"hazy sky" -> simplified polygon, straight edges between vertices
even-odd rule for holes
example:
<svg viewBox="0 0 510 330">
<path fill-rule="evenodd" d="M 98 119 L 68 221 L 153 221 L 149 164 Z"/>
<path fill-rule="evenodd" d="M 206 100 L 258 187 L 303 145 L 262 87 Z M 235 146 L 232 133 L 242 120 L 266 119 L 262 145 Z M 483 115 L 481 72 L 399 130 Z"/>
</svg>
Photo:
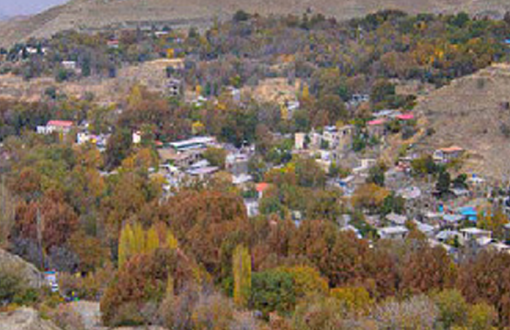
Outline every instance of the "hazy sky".
<svg viewBox="0 0 510 330">
<path fill-rule="evenodd" d="M 37 13 L 52 6 L 66 2 L 68 0 L 0 0 L 0 13 L 6 15 L 11 16 L 20 15 L 24 15 Z"/>
</svg>

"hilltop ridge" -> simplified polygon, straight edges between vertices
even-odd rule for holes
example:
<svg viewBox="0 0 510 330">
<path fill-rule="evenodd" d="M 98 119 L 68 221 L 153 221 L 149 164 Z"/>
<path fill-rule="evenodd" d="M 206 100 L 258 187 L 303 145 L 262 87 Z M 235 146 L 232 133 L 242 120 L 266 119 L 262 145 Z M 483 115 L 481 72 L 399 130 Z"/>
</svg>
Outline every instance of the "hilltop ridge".
<svg viewBox="0 0 510 330">
<path fill-rule="evenodd" d="M 275 1 L 261 0 L 189 0 L 184 2 L 180 0 L 146 0 L 142 2 L 135 0 L 73 0 L 66 4 L 54 7 L 41 13 L 22 20 L 13 20 L 0 23 L 0 45 L 5 46 L 33 37 L 48 37 L 62 30 L 73 29 L 85 30 L 99 28 L 112 25 L 138 24 L 142 22 L 165 22 L 171 25 L 183 26 L 194 25 L 206 25 L 216 18 L 223 19 L 230 16 L 239 9 L 262 14 L 296 14 L 300 15 L 307 11 L 325 13 L 338 19 L 348 19 L 361 16 L 383 9 L 400 9 L 413 14 L 425 12 L 438 13 L 452 13 L 462 11 L 475 15 L 501 16 L 510 9 L 510 3 L 503 0 L 386 0 L 382 1 L 372 0 L 279 0 Z"/>
</svg>

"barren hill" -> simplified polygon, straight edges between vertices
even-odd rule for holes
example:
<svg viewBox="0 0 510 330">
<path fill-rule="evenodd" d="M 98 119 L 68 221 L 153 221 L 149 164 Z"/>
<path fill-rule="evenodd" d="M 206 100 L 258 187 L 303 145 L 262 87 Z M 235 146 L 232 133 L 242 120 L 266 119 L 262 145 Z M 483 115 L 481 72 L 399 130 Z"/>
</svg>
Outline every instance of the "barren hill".
<svg viewBox="0 0 510 330">
<path fill-rule="evenodd" d="M 412 13 L 426 12 L 447 13 L 465 11 L 474 14 L 483 14 L 502 15 L 506 10 L 510 10 L 510 3 L 506 0 L 185 0 L 72 0 L 67 4 L 56 7 L 24 20 L 18 20 L 0 23 L 0 45 L 7 45 L 31 37 L 46 37 L 64 29 L 86 29 L 103 27 L 109 25 L 149 22 L 166 22 L 177 25 L 194 25 L 207 24 L 214 18 L 222 19 L 231 15 L 238 9 L 265 14 L 301 14 L 308 9 L 336 17 L 340 19 L 346 19 L 361 16 L 382 9 L 390 8 L 403 10 Z"/>
<path fill-rule="evenodd" d="M 436 147 L 447 147 L 453 145 L 458 145 L 466 149 L 469 154 L 465 168 L 468 172 L 486 175 L 498 179 L 510 180 L 510 64 L 498 64 L 483 70 L 477 73 L 454 81 L 449 85 L 433 92 L 419 103 L 416 110 L 426 116 L 430 126 L 436 132 L 423 141 L 423 146 L 430 149 Z"/>
</svg>

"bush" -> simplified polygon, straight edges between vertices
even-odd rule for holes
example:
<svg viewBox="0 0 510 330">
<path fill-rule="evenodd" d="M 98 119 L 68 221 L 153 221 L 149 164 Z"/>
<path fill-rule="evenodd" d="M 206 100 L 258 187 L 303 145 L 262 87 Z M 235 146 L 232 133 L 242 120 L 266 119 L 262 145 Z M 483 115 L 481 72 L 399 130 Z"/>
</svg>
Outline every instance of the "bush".
<svg viewBox="0 0 510 330">
<path fill-rule="evenodd" d="M 0 265 L 0 303 L 3 304 L 15 303 L 21 305 L 36 301 L 38 296 L 37 290 L 28 287 L 26 281 L 22 278 L 21 273 L 18 267 L 12 267 L 12 264 L 8 267 L 4 265 Z"/>
<path fill-rule="evenodd" d="M 84 330 L 86 329 L 82 318 L 80 314 L 76 311 L 69 305 L 61 304 L 49 315 L 51 319 L 60 329 L 65 330 Z"/>
</svg>

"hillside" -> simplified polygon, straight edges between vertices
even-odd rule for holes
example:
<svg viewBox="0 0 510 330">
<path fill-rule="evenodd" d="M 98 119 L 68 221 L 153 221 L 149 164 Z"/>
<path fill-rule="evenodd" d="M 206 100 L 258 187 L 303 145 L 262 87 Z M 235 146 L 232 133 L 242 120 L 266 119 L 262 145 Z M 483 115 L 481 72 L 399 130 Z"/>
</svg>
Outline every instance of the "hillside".
<svg viewBox="0 0 510 330">
<path fill-rule="evenodd" d="M 466 163 L 466 168 L 468 172 L 509 179 L 510 175 L 510 126 L 510 109 L 508 105 L 510 101 L 510 65 L 499 64 L 480 71 L 476 74 L 453 81 L 451 84 L 432 93 L 417 105 L 417 111 L 425 115 L 435 133 L 423 141 L 423 145 L 430 149 L 436 147 L 447 147 L 453 145 L 458 145 L 468 150 L 469 156 Z"/>
<path fill-rule="evenodd" d="M 238 9 L 265 14 L 301 14 L 308 9 L 334 16 L 341 20 L 361 16 L 384 8 L 397 8 L 411 13 L 428 12 L 442 12 L 447 13 L 465 11 L 474 14 L 489 14 L 501 16 L 506 10 L 510 10 L 510 3 L 504 0 L 368 0 L 280 0 L 276 1 L 260 0 L 189 0 L 185 1 L 179 0 L 108 0 L 72 0 L 68 4 L 56 7 L 24 20 L 17 20 L 0 23 L 0 45 L 7 45 L 31 37 L 47 37 L 59 31 L 72 28 L 79 29 L 97 28 L 112 25 L 146 22 L 164 22 L 174 25 L 197 25 L 206 24 L 216 17 L 221 19 L 229 16 Z"/>
</svg>

